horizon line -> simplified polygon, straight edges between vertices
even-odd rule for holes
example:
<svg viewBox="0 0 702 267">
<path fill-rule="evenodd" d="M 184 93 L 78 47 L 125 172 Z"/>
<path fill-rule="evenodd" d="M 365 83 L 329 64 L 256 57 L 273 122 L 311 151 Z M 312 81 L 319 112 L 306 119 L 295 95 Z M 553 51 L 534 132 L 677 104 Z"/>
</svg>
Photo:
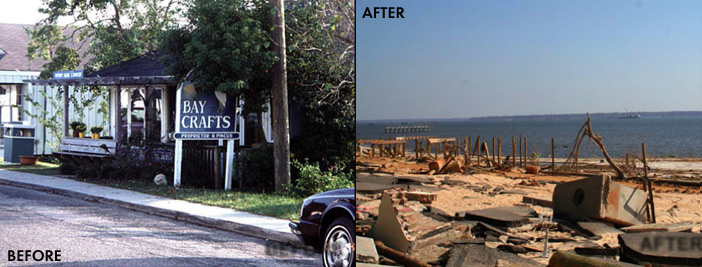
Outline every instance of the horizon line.
<svg viewBox="0 0 702 267">
<path fill-rule="evenodd" d="M 492 115 L 486 116 L 464 117 L 457 117 L 435 118 L 421 118 L 417 119 L 411 118 L 405 118 L 403 119 L 399 118 L 379 119 L 357 119 L 356 121 L 370 122 L 377 121 L 392 121 L 407 120 L 411 121 L 426 120 L 460 120 L 475 119 L 492 118 L 515 117 L 545 116 L 564 116 L 585 115 L 589 114 L 593 115 L 612 114 L 642 113 L 672 113 L 697 112 L 702 113 L 702 110 L 683 110 L 681 111 L 640 111 L 618 112 L 596 112 L 574 113 L 543 114 L 536 114 L 514 115 Z"/>
</svg>

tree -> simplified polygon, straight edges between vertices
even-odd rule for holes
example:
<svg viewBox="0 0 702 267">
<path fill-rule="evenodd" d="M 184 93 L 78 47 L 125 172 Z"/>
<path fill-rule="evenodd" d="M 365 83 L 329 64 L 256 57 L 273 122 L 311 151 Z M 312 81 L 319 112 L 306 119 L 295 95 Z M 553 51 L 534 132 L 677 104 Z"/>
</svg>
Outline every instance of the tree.
<svg viewBox="0 0 702 267">
<path fill-rule="evenodd" d="M 227 0 L 223 1 L 192 0 L 188 5 L 187 17 L 189 24 L 181 28 L 168 30 L 165 34 L 161 48 L 168 71 L 178 78 L 183 77 L 191 70 L 196 84 L 205 90 L 214 90 L 232 95 L 243 96 L 245 100 L 245 113 L 265 111 L 265 102 L 270 98 L 270 68 L 277 59 L 275 52 L 270 49 L 271 41 L 268 31 L 268 15 L 271 9 L 264 1 Z"/>
<path fill-rule="evenodd" d="M 307 158 L 313 161 L 319 162 L 322 169 L 353 171 L 354 162 L 355 112 L 355 9 L 354 1 L 327 0 L 308 0 L 289 3 L 287 13 L 288 77 L 290 94 L 294 100 L 303 106 L 304 117 L 302 134 L 292 140 L 292 149 L 298 159 Z"/>
<path fill-rule="evenodd" d="M 84 51 L 80 58 L 88 58 L 84 68 L 88 73 L 141 55 L 154 50 L 158 47 L 162 31 L 177 26 L 177 17 L 182 10 L 178 0 L 172 0 L 167 1 L 155 0 L 44 0 L 43 7 L 38 10 L 48 16 L 36 24 L 33 30 L 29 31 L 31 39 L 28 51 L 28 57 L 33 60 L 37 55 L 47 60 L 52 60 L 52 51 L 59 46 L 73 47 L 80 51 Z M 73 21 L 62 27 L 57 25 L 58 17 L 71 17 Z"/>
</svg>

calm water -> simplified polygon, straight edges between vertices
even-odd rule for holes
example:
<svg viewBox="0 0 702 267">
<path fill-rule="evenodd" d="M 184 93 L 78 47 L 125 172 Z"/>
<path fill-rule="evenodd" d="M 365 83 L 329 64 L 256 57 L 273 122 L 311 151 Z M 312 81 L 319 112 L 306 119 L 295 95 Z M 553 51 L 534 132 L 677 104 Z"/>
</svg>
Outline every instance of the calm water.
<svg viewBox="0 0 702 267">
<path fill-rule="evenodd" d="M 368 122 L 359 121 L 357 125 L 357 139 L 373 139 L 400 136 L 419 136 L 456 137 L 471 136 L 473 144 L 478 135 L 491 146 L 491 137 L 502 137 L 503 156 L 511 154 L 511 140 L 514 135 L 518 146 L 519 135 L 528 138 L 528 153 L 537 152 L 543 157 L 551 157 L 551 138 L 555 139 L 555 151 L 556 157 L 567 157 L 573 146 L 577 132 L 586 120 L 520 120 L 508 121 L 504 120 L 484 121 L 443 121 L 431 123 L 411 123 L 407 125 L 427 125 L 431 126 L 431 131 L 422 133 L 388 134 L 383 132 L 386 126 L 401 125 L 397 123 L 376 123 L 370 126 Z M 626 153 L 641 155 L 641 142 L 646 143 L 647 157 L 666 157 L 672 155 L 679 157 L 702 157 L 702 117 L 678 117 L 676 118 L 604 119 L 592 119 L 593 132 L 601 136 L 609 154 L 615 157 L 623 157 Z M 599 150 L 586 137 L 581 145 L 580 157 L 601 157 Z M 407 143 L 409 149 L 413 149 L 413 141 Z"/>
</svg>

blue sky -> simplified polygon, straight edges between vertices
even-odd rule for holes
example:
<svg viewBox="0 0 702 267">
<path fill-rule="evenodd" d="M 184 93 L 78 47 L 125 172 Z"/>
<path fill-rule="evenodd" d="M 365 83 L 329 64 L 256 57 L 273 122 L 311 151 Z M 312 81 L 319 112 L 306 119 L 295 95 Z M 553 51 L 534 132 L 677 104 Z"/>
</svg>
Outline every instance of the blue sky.
<svg viewBox="0 0 702 267">
<path fill-rule="evenodd" d="M 357 0 L 357 120 L 382 119 L 464 118 L 480 116 L 546 114 L 598 112 L 702 110 L 702 1 L 487 1 Z M 400 6 L 404 8 L 405 19 L 377 19 L 361 18 L 366 6 Z"/>
</svg>

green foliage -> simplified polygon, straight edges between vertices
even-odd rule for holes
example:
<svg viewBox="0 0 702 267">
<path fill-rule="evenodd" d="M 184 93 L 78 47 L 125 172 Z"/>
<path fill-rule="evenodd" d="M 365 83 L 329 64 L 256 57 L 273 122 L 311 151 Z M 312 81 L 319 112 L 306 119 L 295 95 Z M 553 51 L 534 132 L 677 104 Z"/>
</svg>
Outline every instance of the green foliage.
<svg viewBox="0 0 702 267">
<path fill-rule="evenodd" d="M 37 90 L 37 91 L 51 108 L 57 112 L 48 112 L 49 108 L 36 100 L 29 94 L 24 94 L 23 97 L 28 104 L 35 108 L 34 113 L 22 106 L 18 106 L 19 111 L 24 113 L 31 118 L 35 119 L 39 123 L 43 125 L 48 130 L 50 134 L 56 137 L 57 141 L 49 143 L 49 147 L 53 149 L 58 148 L 63 137 L 63 104 L 62 100 L 63 98 L 62 94 L 58 94 L 55 96 L 49 96 L 46 90 Z M 71 128 L 75 127 L 71 123 Z"/>
<path fill-rule="evenodd" d="M 286 189 L 291 195 L 296 196 L 304 197 L 323 192 L 337 189 L 354 187 L 354 182 L 348 178 L 353 174 L 336 173 L 330 172 L 322 172 L 318 163 L 311 164 L 307 161 L 303 164 L 296 160 L 292 160 L 291 165 L 299 171 L 299 177 L 291 184 L 286 184 Z"/>
<path fill-rule="evenodd" d="M 80 133 L 84 133 L 85 132 L 87 128 L 85 124 L 83 123 L 79 124 L 81 125 L 76 126 L 75 132 L 76 131 Z"/>
<path fill-rule="evenodd" d="M 91 133 L 96 134 L 98 134 L 102 132 L 103 131 L 103 127 L 96 127 L 94 126 L 90 128 Z"/>
<path fill-rule="evenodd" d="M 73 48 L 68 48 L 62 45 L 56 49 L 55 53 L 50 62 L 43 64 L 44 70 L 40 74 L 39 79 L 47 79 L 52 77 L 54 71 L 67 70 L 74 70 L 79 66 L 80 62 L 80 57 L 77 51 Z"/>
<path fill-rule="evenodd" d="M 355 114 L 355 52 L 354 3 L 345 1 L 323 0 L 307 0 L 303 1 L 290 2 L 286 8 L 286 35 L 288 65 L 288 86 L 291 97 L 302 106 L 303 116 L 303 132 L 291 140 L 291 149 L 298 158 L 308 158 L 313 162 L 319 162 L 322 170 L 339 170 L 352 171 L 354 164 Z"/>
<path fill-rule="evenodd" d="M 159 0 L 121 0 L 117 1 L 97 0 L 45 0 L 40 12 L 48 16 L 36 24 L 33 30 L 29 31 L 31 38 L 28 53 L 31 60 L 38 55 L 46 60 L 54 58 L 51 51 L 55 48 L 70 42 L 81 46 L 87 46 L 86 52 L 92 55 L 84 69 L 89 72 L 124 61 L 154 50 L 158 47 L 159 37 L 163 31 L 176 25 L 178 15 L 181 11 L 180 1 L 176 0 L 163 1 Z M 64 27 L 56 26 L 59 17 L 69 17 L 74 19 Z"/>
<path fill-rule="evenodd" d="M 164 53 L 163 59 L 170 73 L 178 77 L 183 77 L 192 69 L 194 80 L 198 87 L 207 90 L 214 90 L 232 95 L 243 96 L 246 100 L 245 106 L 246 112 L 261 112 L 269 94 L 270 80 L 269 69 L 277 59 L 275 52 L 269 49 L 270 41 L 267 24 L 270 8 L 264 1 L 224 0 L 220 1 L 194 0 L 190 2 L 187 16 L 190 25 L 183 28 L 171 30 L 164 34 L 164 39 L 160 50 Z"/>
</svg>

